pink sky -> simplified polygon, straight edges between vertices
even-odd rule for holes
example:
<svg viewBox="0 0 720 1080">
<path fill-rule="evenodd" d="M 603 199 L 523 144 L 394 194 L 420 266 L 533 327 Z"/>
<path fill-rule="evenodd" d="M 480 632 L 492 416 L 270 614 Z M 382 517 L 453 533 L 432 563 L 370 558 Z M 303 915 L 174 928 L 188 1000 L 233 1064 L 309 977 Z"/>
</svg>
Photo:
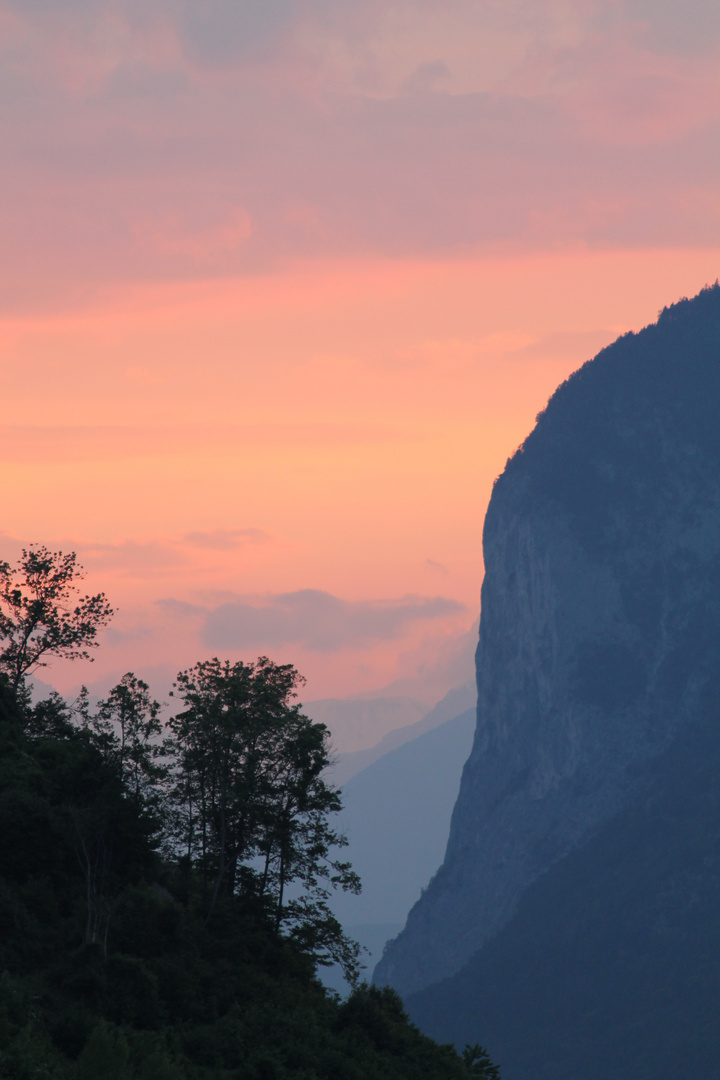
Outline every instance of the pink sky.
<svg viewBox="0 0 720 1080">
<path fill-rule="evenodd" d="M 694 292 L 720 274 L 720 10 L 715 0 L 545 2 L 242 0 L 126 0 L 0 0 L 0 349 L 5 407 L 0 440 L 2 558 L 32 540 L 79 551 L 93 589 L 104 589 L 119 612 L 93 667 L 49 673 L 58 686 L 115 678 L 130 668 L 148 676 L 160 697 L 177 669 L 211 653 L 247 659 L 263 651 L 308 675 L 307 698 L 372 691 L 392 682 L 428 701 L 467 676 L 482 576 L 481 529 L 491 485 L 560 380 L 619 334 L 652 321 L 662 305 Z"/>
</svg>

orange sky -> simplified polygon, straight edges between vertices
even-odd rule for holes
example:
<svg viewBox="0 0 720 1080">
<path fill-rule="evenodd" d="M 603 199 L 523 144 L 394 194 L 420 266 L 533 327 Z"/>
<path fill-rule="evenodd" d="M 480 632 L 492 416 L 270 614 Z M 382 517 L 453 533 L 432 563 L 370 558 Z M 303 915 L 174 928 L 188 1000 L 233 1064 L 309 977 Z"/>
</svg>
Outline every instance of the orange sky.
<svg viewBox="0 0 720 1080">
<path fill-rule="evenodd" d="M 262 278 L 124 290 L 87 309 L 42 316 L 6 317 L 0 324 L 8 423 L 0 431 L 7 551 L 30 539 L 78 550 L 94 588 L 103 588 L 120 610 L 89 679 L 133 667 L 166 679 L 172 670 L 214 650 L 241 656 L 262 650 L 295 663 L 310 677 L 309 697 L 372 690 L 398 678 L 416 679 L 415 692 L 430 698 L 462 670 L 451 643 L 471 625 L 479 610 L 482 522 L 492 482 L 559 381 L 620 333 L 653 320 L 659 303 L 695 291 L 711 278 L 720 252 L 652 251 L 456 261 L 314 263 Z M 304 627 L 243 630 L 243 638 L 203 635 L 208 613 L 229 600 L 264 608 L 272 595 L 317 589 L 360 607 L 371 622 L 359 632 L 350 608 L 333 627 L 338 639 L 313 645 Z M 382 621 L 406 597 L 443 597 L 456 605 L 426 615 L 419 604 Z M 54 677 L 73 682 L 76 670 Z M 307 618 L 327 618 L 312 606 Z M 180 600 L 196 610 L 161 603 Z"/>
<path fill-rule="evenodd" d="M 47 677 L 66 690 L 83 680 L 104 686 L 130 668 L 148 677 L 161 697 L 177 669 L 211 653 L 293 661 L 309 678 L 306 698 L 374 691 L 388 684 L 430 702 L 469 674 L 482 575 L 481 529 L 492 483 L 558 383 L 620 333 L 652 322 L 662 305 L 694 293 L 720 273 L 720 22 L 715 1 L 508 0 L 504 5 L 428 0 L 358 4 L 309 0 L 187 2 L 164 0 L 142 8 L 125 0 L 32 4 L 0 0 L 0 71 L 5 89 L 0 119 L 0 358 L 5 409 L 0 437 L 3 559 L 31 540 L 78 551 L 93 589 L 104 589 L 119 611 L 93 667 L 55 668 Z"/>
</svg>

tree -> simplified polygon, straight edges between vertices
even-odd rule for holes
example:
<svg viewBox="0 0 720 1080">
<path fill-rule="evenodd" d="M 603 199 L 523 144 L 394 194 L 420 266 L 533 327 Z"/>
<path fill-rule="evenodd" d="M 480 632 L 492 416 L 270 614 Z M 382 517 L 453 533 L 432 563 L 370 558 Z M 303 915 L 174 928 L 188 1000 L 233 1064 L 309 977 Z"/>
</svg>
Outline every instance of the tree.
<svg viewBox="0 0 720 1080">
<path fill-rule="evenodd" d="M 114 902 L 126 883 L 136 881 L 155 869 L 155 848 L 158 840 L 159 822 L 147 800 L 136 796 L 120 766 L 116 743 L 86 727 L 74 730 L 68 740 L 70 753 L 65 770 L 63 798 L 66 821 L 66 836 L 72 846 L 84 884 L 85 924 L 85 944 L 100 943 L 106 952 L 108 931 Z"/>
<path fill-rule="evenodd" d="M 326 902 L 334 888 L 359 892 L 359 880 L 347 863 L 334 858 L 334 850 L 347 842 L 329 825 L 329 816 L 342 808 L 339 793 L 323 781 L 322 774 L 329 761 L 327 728 L 302 715 L 298 705 L 291 703 L 302 680 L 292 665 L 277 665 L 263 656 L 254 664 L 222 662 L 216 658 L 179 673 L 174 690 L 186 707 L 168 723 L 174 737 L 167 746 L 173 766 L 178 841 L 189 863 L 200 871 L 208 922 L 221 894 L 241 896 L 265 914 L 277 934 L 286 931 L 321 963 L 339 961 L 353 979 L 357 972 L 358 949 L 344 937 Z"/>
<path fill-rule="evenodd" d="M 481 1044 L 466 1044 L 461 1056 L 468 1070 L 469 1075 L 480 1080 L 500 1080 L 500 1073 L 498 1068 L 492 1061 L 488 1053 Z"/>
<path fill-rule="evenodd" d="M 0 671 L 6 673 L 13 688 L 18 689 L 23 685 L 25 676 L 38 668 L 47 666 L 47 657 L 54 656 L 69 659 L 92 659 L 89 650 L 97 646 L 97 632 L 108 623 L 113 613 L 104 593 L 77 597 L 79 583 L 85 576 L 75 553 L 50 552 L 45 546 L 37 545 L 24 550 L 14 570 L 8 562 L 0 562 L 0 639 L 6 642 L 0 657 Z"/>
<path fill-rule="evenodd" d="M 112 895 L 116 887 L 118 864 L 126 854 L 118 843 L 118 836 L 130 837 L 132 822 L 140 822 L 142 837 L 148 841 L 161 828 L 157 812 L 160 801 L 159 781 L 164 777 L 164 769 L 156 762 L 163 749 L 159 739 L 162 729 L 159 719 L 160 704 L 150 697 L 149 686 L 130 672 L 110 691 L 108 698 L 99 702 L 96 713 L 91 712 L 87 688 L 83 686 L 72 708 L 80 723 L 79 735 L 86 737 L 88 747 L 96 756 L 97 766 L 80 791 L 78 801 L 70 806 L 74 846 L 85 882 L 87 914 L 85 940 L 87 945 L 102 940 L 106 949 Z M 52 699 L 35 707 L 34 713 L 55 703 Z"/>
<path fill-rule="evenodd" d="M 109 745 L 109 752 L 115 761 L 127 789 L 138 800 L 149 795 L 152 785 L 161 777 L 163 769 L 156 763 L 162 748 L 159 741 L 162 731 L 162 726 L 159 719 L 161 705 L 150 697 L 149 685 L 129 671 L 112 690 L 106 699 L 99 702 L 96 715 L 89 720 L 101 739 L 104 735 Z M 87 709 L 84 698 L 83 707 L 87 716 Z"/>
<path fill-rule="evenodd" d="M 77 1062 L 77 1080 L 130 1080 L 130 1050 L 123 1032 L 102 1019 L 91 1034 Z"/>
<path fill-rule="evenodd" d="M 284 931 L 306 951 L 312 953 L 320 963 L 337 962 L 342 965 L 351 984 L 357 976 L 357 950 L 348 950 L 340 925 L 332 915 L 327 903 L 333 889 L 339 887 L 346 891 L 360 892 L 360 882 L 349 863 L 333 857 L 335 850 L 347 845 L 347 839 L 331 827 L 329 817 L 342 809 L 340 793 L 321 778 L 329 762 L 327 727 L 312 721 L 295 708 L 275 733 L 273 754 L 267 765 L 268 772 L 262 792 L 261 831 L 258 854 L 262 860 L 262 870 L 259 876 L 259 894 L 271 910 L 276 932 Z"/>
<path fill-rule="evenodd" d="M 292 879 L 300 867 L 286 831 L 298 819 L 295 807 L 314 784 L 312 775 L 326 756 L 324 729 L 312 726 L 287 699 L 284 725 L 282 692 L 297 674 L 262 661 L 242 671 L 219 664 L 219 677 L 234 673 L 258 692 L 246 702 L 249 720 L 265 691 L 279 723 L 275 767 L 259 790 L 269 798 L 257 811 L 257 837 L 271 854 L 266 884 L 272 903 L 259 912 L 256 903 L 266 863 L 260 852 L 237 873 L 234 894 L 219 897 L 216 917 L 207 924 L 193 868 L 187 903 L 177 859 L 157 859 L 157 824 L 145 798 L 137 799 L 132 777 L 119 768 L 120 735 L 95 729 L 88 709 L 88 723 L 73 722 L 79 710 L 56 696 L 34 707 L 0 675 L 0 1013 L 0 1080 L 49 1077 L 101 1080 L 215 1080 L 219 1077 L 382 1077 L 386 1080 L 459 1080 L 482 1074 L 466 1066 L 450 1045 L 438 1046 L 411 1025 L 395 992 L 363 984 L 344 1001 L 323 989 L 313 970 L 319 936 L 328 935 L 321 906 L 309 898 L 299 926 L 309 942 L 308 955 L 286 919 L 276 930 L 280 851 L 286 876 Z M 313 823 L 294 845 L 299 854 L 318 837 Z M 324 800 L 317 792 L 302 805 L 322 813 Z M 320 856 L 308 850 L 300 861 L 308 871 Z M 217 865 L 217 832 L 209 829 L 209 846 Z M 257 674 L 264 664 L 270 687 Z M 216 761 L 204 775 L 211 782 Z M 282 759 L 295 746 L 290 763 Z"/>
</svg>

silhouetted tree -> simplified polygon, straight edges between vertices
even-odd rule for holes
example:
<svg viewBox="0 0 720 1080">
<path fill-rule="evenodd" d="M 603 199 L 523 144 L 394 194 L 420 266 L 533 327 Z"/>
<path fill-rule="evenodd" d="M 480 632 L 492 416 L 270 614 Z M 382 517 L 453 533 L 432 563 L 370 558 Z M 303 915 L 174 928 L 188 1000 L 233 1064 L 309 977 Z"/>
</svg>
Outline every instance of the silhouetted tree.
<svg viewBox="0 0 720 1080">
<path fill-rule="evenodd" d="M 164 774 L 158 762 L 162 749 L 160 742 L 162 727 L 159 717 L 161 705 L 150 697 L 149 685 L 129 671 L 110 692 L 107 698 L 98 703 L 97 712 L 91 719 L 92 726 L 107 743 L 107 751 L 116 762 L 126 788 L 137 799 L 154 795 L 153 786 Z"/>
<path fill-rule="evenodd" d="M 321 1080 L 366 1076 L 397 1080 L 462 1080 L 469 1075 L 496 1077 L 467 1067 L 450 1045 L 439 1047 L 410 1024 L 396 993 L 362 984 L 343 1003 L 316 980 L 316 964 L 337 959 L 351 978 L 357 971 L 357 945 L 347 939 L 325 903 L 333 887 L 358 889 L 358 878 L 331 854 L 345 843 L 328 824 L 340 805 L 339 793 L 321 780 L 328 757 L 328 730 L 303 716 L 292 700 L 301 679 L 295 668 L 262 658 L 249 666 L 212 660 L 181 673 L 175 689 L 185 708 L 174 718 L 170 742 L 160 743 L 158 708 L 146 684 L 129 673 L 93 711 L 86 691 L 70 706 L 57 693 L 31 707 L 23 677 L 45 654 L 84 655 L 81 623 L 73 646 L 69 632 L 52 634 L 52 604 L 66 604 L 68 591 L 42 594 L 40 578 L 50 579 L 64 557 L 40 550 L 36 599 L 46 606 L 32 614 L 32 573 L 25 606 L 11 591 L 12 573 L 4 563 L 6 637 L 13 647 L 0 672 L 0 1080 L 36 1077 L 119 1080 L 212 1080 L 219 1076 L 315 1076 Z M 74 556 L 65 561 L 66 585 L 72 585 Z"/>
<path fill-rule="evenodd" d="M 462 1057 L 468 1070 L 469 1075 L 477 1080 L 500 1080 L 500 1073 L 498 1067 L 494 1064 L 484 1047 L 479 1044 L 467 1044 L 463 1050 Z"/>
<path fill-rule="evenodd" d="M 0 640 L 5 642 L 0 655 L 0 671 L 6 673 L 13 688 L 17 689 L 23 684 L 25 676 L 38 668 L 48 666 L 46 657 L 52 655 L 68 659 L 92 659 L 88 650 L 97 646 L 97 631 L 108 623 L 113 613 L 104 593 L 77 598 L 78 584 L 85 576 L 74 553 L 52 552 L 40 544 L 24 550 L 14 570 L 8 562 L 0 562 Z"/>
<path fill-rule="evenodd" d="M 178 844 L 203 877 L 208 922 L 221 893 L 244 896 L 267 913 L 277 933 L 286 930 L 321 962 L 341 962 L 352 979 L 357 975 L 357 947 L 345 939 L 326 902 L 333 888 L 359 892 L 359 880 L 347 863 L 334 858 L 332 849 L 346 845 L 346 839 L 332 829 L 327 818 L 341 809 L 340 794 L 323 780 L 322 773 L 329 761 L 327 728 L 306 718 L 292 701 L 301 678 L 292 665 L 277 665 L 263 656 L 254 665 L 211 659 L 178 674 L 175 691 L 186 707 L 168 723 L 173 735 L 167 746 L 173 765 Z"/>
</svg>

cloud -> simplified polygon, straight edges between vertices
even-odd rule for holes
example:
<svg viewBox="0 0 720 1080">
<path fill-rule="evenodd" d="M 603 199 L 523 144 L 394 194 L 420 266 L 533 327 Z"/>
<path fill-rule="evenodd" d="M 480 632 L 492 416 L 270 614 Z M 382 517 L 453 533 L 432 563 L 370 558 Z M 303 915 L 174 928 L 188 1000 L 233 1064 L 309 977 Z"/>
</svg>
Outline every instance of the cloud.
<svg viewBox="0 0 720 1080">
<path fill-rule="evenodd" d="M 445 84 L 450 77 L 450 72 L 445 63 L 441 61 L 421 63 L 407 80 L 400 86 L 400 92 L 411 96 L 429 94 Z"/>
<path fill-rule="evenodd" d="M 188 74 L 184 71 L 176 69 L 167 69 L 151 64 L 146 61 L 131 61 L 117 66 L 110 74 L 105 85 L 105 96 L 109 101 L 127 99 L 149 102 L 163 100 L 186 92 L 190 85 Z"/>
<path fill-rule="evenodd" d="M 235 551 L 249 545 L 263 543 L 268 539 L 268 534 L 257 528 L 242 528 L 192 532 L 179 539 L 136 540 L 130 539 L 115 543 L 71 543 L 72 547 L 76 548 L 83 564 L 93 571 L 104 570 L 132 577 L 156 576 L 174 571 L 197 561 L 197 556 L 193 555 L 192 550 L 224 552 Z"/>
<path fill-rule="evenodd" d="M 161 255 L 175 257 L 186 257 L 196 262 L 205 263 L 228 257 L 242 248 L 252 234 L 253 230 L 251 217 L 243 207 L 230 207 L 221 220 L 210 224 L 193 224 L 181 219 L 178 214 L 164 214 L 155 219 L 147 219 L 137 222 L 134 231 L 142 245 L 147 244 Z"/>
<path fill-rule="evenodd" d="M 223 551 L 235 550 L 248 544 L 256 544 L 265 542 L 268 538 L 268 534 L 264 530 L 253 528 L 226 530 L 218 529 L 206 532 L 192 532 L 185 535 L 183 539 L 186 544 L 198 548 Z"/>
<path fill-rule="evenodd" d="M 143 625 L 139 625 L 122 630 L 115 627 L 110 627 L 104 632 L 103 641 L 109 646 L 124 646 L 138 642 L 144 641 L 152 637 L 154 632 L 151 628 Z"/>
<path fill-rule="evenodd" d="M 272 596 L 259 603 L 241 599 L 221 604 L 207 615 L 201 634 L 203 642 L 209 647 L 238 649 L 265 646 L 275 647 L 293 643 L 315 651 L 329 652 L 348 647 L 355 647 L 398 638 L 411 622 L 456 616 L 465 611 L 464 605 L 449 598 L 412 596 L 386 601 L 348 602 L 320 590 L 308 589 Z"/>
<path fill-rule="evenodd" d="M 392 681 L 374 691 L 380 695 L 408 695 L 434 704 L 451 688 L 475 680 L 475 654 L 477 647 L 480 620 L 476 618 L 469 629 L 458 631 L 456 627 L 429 627 L 421 640 L 402 650 L 398 656 L 396 674 Z"/>
<path fill-rule="evenodd" d="M 179 600 L 172 598 L 162 598 L 155 601 L 155 605 L 174 618 L 179 617 L 183 619 L 196 618 L 199 616 L 207 615 L 208 609 L 202 606 Z"/>
<path fill-rule="evenodd" d="M 504 5 L 432 0 L 341 2 L 315 0 L 160 0 L 150 5 L 112 0 L 15 0 L 5 33 L 8 41 L 0 91 L 12 105 L 3 116 L 2 138 L 8 164 L 0 179 L 0 202 L 14 209 L 0 221 L 0 241 L 7 268 L 0 290 L 8 307 L 44 290 L 48 298 L 109 282 L 245 275 L 281 265 L 289 258 L 433 254 L 482 249 L 632 246 L 709 246 L 719 239 L 717 152 L 720 111 L 720 7 L 715 0 L 594 0 L 574 5 L 555 0 L 510 0 Z"/>
<path fill-rule="evenodd" d="M 652 48 L 673 53 L 692 55 L 704 53 L 716 46 L 720 38 L 720 7 L 715 0 L 625 0 L 626 15 L 642 20 L 645 38 Z"/>
<path fill-rule="evenodd" d="M 221 66 L 263 55 L 292 21 L 300 6 L 297 0 L 205 0 L 200 4 L 193 0 L 183 0 L 172 5 L 178 14 L 176 23 L 183 41 L 193 59 L 209 66 Z"/>
<path fill-rule="evenodd" d="M 108 543 L 99 544 L 79 543 L 75 545 L 83 565 L 95 573 L 100 570 L 111 571 L 129 577 L 153 575 L 174 570 L 185 563 L 186 559 L 176 546 L 164 541 L 143 541 L 127 540 L 116 544 Z"/>
</svg>

